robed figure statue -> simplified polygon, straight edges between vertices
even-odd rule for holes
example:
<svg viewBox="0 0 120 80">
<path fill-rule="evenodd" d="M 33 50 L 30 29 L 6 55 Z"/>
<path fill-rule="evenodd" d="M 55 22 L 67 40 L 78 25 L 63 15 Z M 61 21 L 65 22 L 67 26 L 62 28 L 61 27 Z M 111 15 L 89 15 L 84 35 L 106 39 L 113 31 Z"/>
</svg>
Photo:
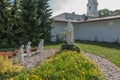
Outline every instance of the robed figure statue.
<svg viewBox="0 0 120 80">
<path fill-rule="evenodd" d="M 74 31 L 72 23 L 71 24 L 70 19 L 67 24 L 67 27 L 65 28 L 66 40 L 66 41 L 68 45 L 74 45 Z"/>
</svg>

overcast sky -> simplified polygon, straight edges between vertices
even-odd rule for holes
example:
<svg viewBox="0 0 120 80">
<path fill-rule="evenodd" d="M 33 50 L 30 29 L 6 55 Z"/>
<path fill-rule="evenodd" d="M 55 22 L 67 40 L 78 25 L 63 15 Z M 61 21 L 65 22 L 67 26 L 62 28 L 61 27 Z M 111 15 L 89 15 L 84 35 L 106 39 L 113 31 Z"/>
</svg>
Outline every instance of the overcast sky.
<svg viewBox="0 0 120 80">
<path fill-rule="evenodd" d="M 86 12 L 87 8 L 86 5 L 88 1 L 89 0 L 50 0 L 50 6 L 53 10 L 53 14 L 52 15 L 54 16 L 64 12 L 70 12 L 68 13 L 74 12 L 78 14 L 86 14 L 87 10 Z M 120 0 L 98 0 L 99 5 L 98 6 L 98 10 L 106 8 L 111 10 L 120 9 Z"/>
</svg>

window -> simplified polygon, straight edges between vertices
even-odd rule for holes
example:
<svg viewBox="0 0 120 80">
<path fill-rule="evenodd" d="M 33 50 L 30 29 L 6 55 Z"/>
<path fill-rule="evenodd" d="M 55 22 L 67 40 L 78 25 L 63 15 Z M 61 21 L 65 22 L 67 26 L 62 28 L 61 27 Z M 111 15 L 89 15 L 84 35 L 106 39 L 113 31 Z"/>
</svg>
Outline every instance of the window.
<svg viewBox="0 0 120 80">
<path fill-rule="evenodd" d="M 91 10 L 91 6 L 89 6 L 89 10 Z"/>
</svg>

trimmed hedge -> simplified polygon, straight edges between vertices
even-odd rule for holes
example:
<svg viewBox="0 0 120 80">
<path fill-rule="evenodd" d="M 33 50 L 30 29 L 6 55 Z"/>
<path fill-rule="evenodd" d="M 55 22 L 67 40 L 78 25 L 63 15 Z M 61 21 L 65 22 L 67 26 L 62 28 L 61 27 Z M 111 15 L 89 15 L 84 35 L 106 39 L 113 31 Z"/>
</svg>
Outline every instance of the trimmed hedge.
<svg viewBox="0 0 120 80">
<path fill-rule="evenodd" d="M 68 45 L 67 43 L 63 43 L 65 44 L 62 44 L 61 49 L 62 51 L 66 50 L 70 50 L 75 51 L 79 53 L 80 53 L 80 48 L 75 45 Z"/>
</svg>

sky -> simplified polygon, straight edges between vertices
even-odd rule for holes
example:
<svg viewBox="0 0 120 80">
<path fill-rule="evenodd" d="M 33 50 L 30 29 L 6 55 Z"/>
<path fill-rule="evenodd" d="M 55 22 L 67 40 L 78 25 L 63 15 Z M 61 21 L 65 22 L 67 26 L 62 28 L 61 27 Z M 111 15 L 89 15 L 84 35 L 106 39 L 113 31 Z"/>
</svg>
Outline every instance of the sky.
<svg viewBox="0 0 120 80">
<path fill-rule="evenodd" d="M 75 12 L 77 14 L 86 14 L 87 12 L 87 8 L 86 3 L 87 5 L 88 0 L 50 0 L 49 4 L 51 9 L 52 9 L 53 14 L 51 15 L 53 16 L 66 12 L 70 13 Z M 120 0 L 97 0 L 98 2 L 98 10 L 108 8 L 106 9 L 113 10 L 120 9 Z"/>
</svg>

